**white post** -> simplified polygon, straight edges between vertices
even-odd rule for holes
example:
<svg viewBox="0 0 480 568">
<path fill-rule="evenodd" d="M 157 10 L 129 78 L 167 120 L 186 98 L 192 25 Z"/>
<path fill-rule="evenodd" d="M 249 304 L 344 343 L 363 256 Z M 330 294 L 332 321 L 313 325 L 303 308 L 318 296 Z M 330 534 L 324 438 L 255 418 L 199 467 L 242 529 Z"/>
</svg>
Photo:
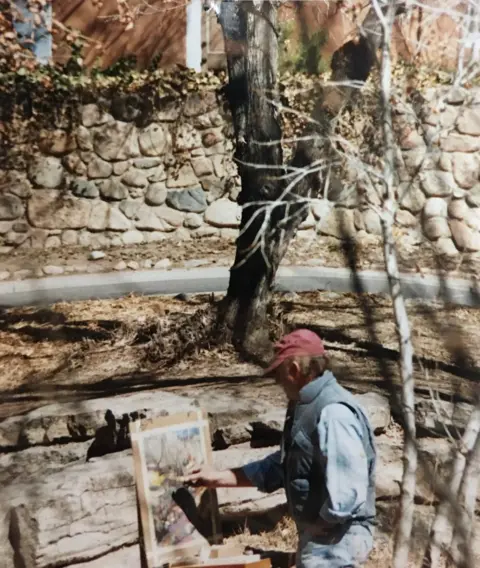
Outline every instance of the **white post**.
<svg viewBox="0 0 480 568">
<path fill-rule="evenodd" d="M 186 66 L 198 72 L 201 72 L 202 54 L 202 0 L 191 0 L 187 6 L 187 17 L 186 40 Z"/>
</svg>

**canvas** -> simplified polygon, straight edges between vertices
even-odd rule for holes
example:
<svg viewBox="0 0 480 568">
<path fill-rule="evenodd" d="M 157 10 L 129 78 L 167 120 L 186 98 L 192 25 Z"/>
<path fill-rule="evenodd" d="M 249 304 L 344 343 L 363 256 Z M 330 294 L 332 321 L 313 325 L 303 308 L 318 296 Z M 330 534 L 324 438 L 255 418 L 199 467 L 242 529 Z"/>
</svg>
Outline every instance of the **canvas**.
<svg viewBox="0 0 480 568">
<path fill-rule="evenodd" d="M 207 418 L 200 410 L 151 420 L 140 420 L 131 424 L 130 429 L 135 466 L 135 474 L 146 561 L 149 568 L 156 568 L 172 562 L 179 563 L 198 560 L 208 554 L 210 546 L 208 538 L 214 543 L 217 532 L 216 504 L 214 492 L 199 488 L 189 489 L 185 488 L 181 478 L 194 468 L 211 463 L 211 449 L 209 427 Z"/>
</svg>

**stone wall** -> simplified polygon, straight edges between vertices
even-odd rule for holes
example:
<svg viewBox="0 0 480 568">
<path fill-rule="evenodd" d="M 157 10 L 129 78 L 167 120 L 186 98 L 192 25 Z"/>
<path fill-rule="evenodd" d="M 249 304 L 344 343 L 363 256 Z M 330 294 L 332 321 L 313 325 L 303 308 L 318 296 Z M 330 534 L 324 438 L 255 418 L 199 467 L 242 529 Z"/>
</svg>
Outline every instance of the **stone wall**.
<svg viewBox="0 0 480 568">
<path fill-rule="evenodd" d="M 232 159 L 233 148 L 223 102 L 217 102 L 216 94 L 211 91 L 198 96 L 193 94 L 180 104 L 173 104 L 155 112 L 150 123 L 140 129 L 132 122 L 118 121 L 92 103 L 81 108 L 81 124 L 71 131 L 60 129 L 44 130 L 26 159 L 23 170 L 4 171 L 0 199 L 0 231 L 3 246 L 54 247 L 79 245 L 93 248 L 150 242 L 172 237 L 179 239 L 217 235 L 224 229 L 238 226 L 239 214 L 235 201 L 238 191 L 235 168 Z"/>
<path fill-rule="evenodd" d="M 81 123 L 69 128 L 53 128 L 39 132 L 37 141 L 24 144 L 24 158 L 12 169 L 0 171 L 0 249 L 5 255 L 15 247 L 42 248 L 80 246 L 93 249 L 152 242 L 170 238 L 178 240 L 216 236 L 231 238 L 239 224 L 240 210 L 235 201 L 239 191 L 239 180 L 233 160 L 232 128 L 225 102 L 212 90 L 190 94 L 154 111 L 146 123 L 116 119 L 92 103 L 81 107 Z M 441 254 L 452 255 L 480 250 L 480 91 L 457 91 L 447 94 L 439 88 L 427 92 L 421 112 L 405 106 L 397 106 L 395 116 L 399 145 L 397 156 L 397 183 L 401 204 L 397 217 L 399 235 L 431 242 Z M 357 169 L 346 167 L 344 190 L 329 193 L 329 202 L 318 201 L 301 228 L 302 235 L 317 233 L 340 238 L 345 234 L 359 238 L 367 234 L 380 235 L 380 219 L 368 203 L 378 203 L 378 198 Z"/>
</svg>

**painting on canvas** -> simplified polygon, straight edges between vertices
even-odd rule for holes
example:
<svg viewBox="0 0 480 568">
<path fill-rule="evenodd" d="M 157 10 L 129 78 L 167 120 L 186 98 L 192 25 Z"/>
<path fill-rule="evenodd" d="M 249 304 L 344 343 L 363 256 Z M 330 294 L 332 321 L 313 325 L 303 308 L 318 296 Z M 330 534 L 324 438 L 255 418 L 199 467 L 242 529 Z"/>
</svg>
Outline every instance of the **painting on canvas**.
<svg viewBox="0 0 480 568">
<path fill-rule="evenodd" d="M 157 568 L 167 563 L 192 560 L 209 548 L 209 542 L 199 529 L 199 523 L 211 523 L 208 533 L 215 536 L 215 508 L 213 503 L 206 507 L 207 515 L 202 517 L 201 504 L 205 505 L 205 490 L 201 488 L 186 489 L 181 478 L 193 469 L 211 463 L 211 452 L 208 422 L 200 411 L 170 416 L 150 421 L 137 421 L 130 426 L 135 464 L 135 472 L 145 552 L 148 568 Z"/>
</svg>

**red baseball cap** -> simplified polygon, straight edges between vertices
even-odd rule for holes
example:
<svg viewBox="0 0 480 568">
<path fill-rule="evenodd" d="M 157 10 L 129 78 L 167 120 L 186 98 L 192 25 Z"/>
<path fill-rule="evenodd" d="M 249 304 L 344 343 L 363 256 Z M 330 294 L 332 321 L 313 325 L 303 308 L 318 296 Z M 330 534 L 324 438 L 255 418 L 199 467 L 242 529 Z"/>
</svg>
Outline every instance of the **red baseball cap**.
<svg viewBox="0 0 480 568">
<path fill-rule="evenodd" d="M 325 355 L 325 347 L 323 342 L 317 334 L 307 329 L 298 329 L 282 338 L 275 346 L 276 353 L 273 361 L 270 365 L 264 372 L 265 376 L 271 374 L 282 362 L 291 357 L 300 356 L 304 356 L 319 357 Z"/>
</svg>

